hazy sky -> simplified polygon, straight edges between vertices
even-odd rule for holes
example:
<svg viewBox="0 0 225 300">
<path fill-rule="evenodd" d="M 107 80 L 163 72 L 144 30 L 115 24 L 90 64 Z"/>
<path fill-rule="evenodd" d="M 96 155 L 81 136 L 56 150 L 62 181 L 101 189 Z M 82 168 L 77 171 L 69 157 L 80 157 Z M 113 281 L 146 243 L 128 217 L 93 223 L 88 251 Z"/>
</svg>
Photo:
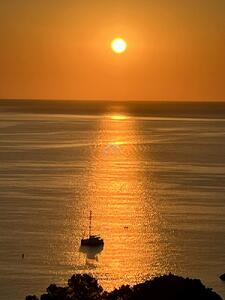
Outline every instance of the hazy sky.
<svg viewBox="0 0 225 300">
<path fill-rule="evenodd" d="M 150 100 L 154 99 L 173 100 L 208 100 L 212 99 L 225 100 L 225 0 L 114 0 L 0 0 L 0 98 L 92 99 L 105 99 L 120 100 L 131 99 Z M 110 42 L 115 36 L 120 36 L 127 40 L 128 46 L 127 52 L 121 55 L 113 53 L 110 48 Z"/>
</svg>

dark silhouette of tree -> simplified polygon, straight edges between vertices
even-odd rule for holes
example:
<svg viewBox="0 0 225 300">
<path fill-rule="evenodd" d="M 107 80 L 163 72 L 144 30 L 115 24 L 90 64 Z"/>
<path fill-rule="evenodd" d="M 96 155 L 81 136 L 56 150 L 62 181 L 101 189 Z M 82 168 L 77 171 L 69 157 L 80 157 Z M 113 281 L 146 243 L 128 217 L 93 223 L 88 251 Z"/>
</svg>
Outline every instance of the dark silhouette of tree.
<svg viewBox="0 0 225 300">
<path fill-rule="evenodd" d="M 153 299 L 162 300 L 176 300 L 180 299 L 185 300 L 196 299 L 200 300 L 201 299 L 208 300 L 213 299 L 217 300 L 221 300 L 221 297 L 211 290 L 207 288 L 202 284 L 200 280 L 196 279 L 192 279 L 180 277 L 171 274 L 157 277 L 152 280 L 136 285 L 133 290 L 133 294 L 131 298 L 132 300 L 143 299 L 141 300 L 149 299 L 150 294 Z"/>
<path fill-rule="evenodd" d="M 30 295 L 26 297 L 26 300 L 40 300 L 34 295 L 32 296 Z"/>
<path fill-rule="evenodd" d="M 221 275 L 220 278 L 222 281 L 225 281 L 225 273 Z"/>
<path fill-rule="evenodd" d="M 68 286 L 64 287 L 59 287 L 52 283 L 47 289 L 47 293 L 41 296 L 40 300 L 151 300 L 222 300 L 221 297 L 210 289 L 205 287 L 200 280 L 181 277 L 170 274 L 155 278 L 136 285 L 133 287 L 123 285 L 119 289 L 115 289 L 111 292 L 104 292 L 103 289 L 95 278 L 86 274 L 82 275 L 78 274 L 72 276 L 68 281 Z M 27 296 L 25 300 L 39 300 L 36 296 Z"/>
<path fill-rule="evenodd" d="M 124 285 L 119 288 L 120 289 L 115 289 L 111 292 L 107 294 L 105 298 L 108 300 L 113 300 L 122 299 L 120 300 L 124 299 L 125 300 L 132 299 L 133 292 L 132 287 L 131 289 L 129 285 Z"/>
<path fill-rule="evenodd" d="M 74 299 L 83 300 L 81 299 L 90 300 L 96 300 L 101 299 L 101 298 L 103 291 L 102 287 L 100 286 L 95 278 L 89 275 L 85 274 L 84 275 L 76 274 L 78 275 L 73 275 L 68 281 L 68 285 L 71 290 L 74 293 L 75 297 Z"/>
</svg>

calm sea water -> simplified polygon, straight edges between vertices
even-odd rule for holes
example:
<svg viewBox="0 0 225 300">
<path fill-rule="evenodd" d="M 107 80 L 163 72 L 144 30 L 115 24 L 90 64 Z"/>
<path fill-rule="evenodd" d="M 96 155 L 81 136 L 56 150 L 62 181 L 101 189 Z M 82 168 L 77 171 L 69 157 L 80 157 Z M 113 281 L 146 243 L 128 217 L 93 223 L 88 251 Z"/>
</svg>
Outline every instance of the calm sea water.
<svg viewBox="0 0 225 300">
<path fill-rule="evenodd" d="M 28 294 L 42 294 L 50 283 L 65 284 L 67 279 L 74 273 L 93 273 L 105 289 L 110 290 L 123 284 L 134 284 L 156 275 L 172 272 L 180 275 L 201 278 L 204 284 L 215 289 L 220 295 L 225 296 L 225 285 L 217 278 L 225 270 L 225 110 L 218 109 L 213 111 L 200 103 L 192 112 L 192 104 L 179 110 L 176 105 L 160 114 L 160 109 L 153 105 L 145 109 L 145 105 L 135 115 L 135 109 L 126 104 L 105 104 L 104 109 L 98 110 L 94 104 L 91 110 L 71 105 L 74 114 L 69 114 L 70 109 L 61 112 L 56 103 L 56 111 L 43 111 L 42 104 L 22 105 L 14 102 L 9 105 L 0 105 L 0 299 L 21 300 Z M 100 253 L 87 253 L 80 251 L 80 240 L 88 231 L 88 219 L 90 209 L 93 213 L 93 232 L 101 234 L 105 242 L 104 250 Z M 40 107 L 38 114 L 34 107 Z M 20 258 L 23 252 L 26 258 Z"/>
</svg>

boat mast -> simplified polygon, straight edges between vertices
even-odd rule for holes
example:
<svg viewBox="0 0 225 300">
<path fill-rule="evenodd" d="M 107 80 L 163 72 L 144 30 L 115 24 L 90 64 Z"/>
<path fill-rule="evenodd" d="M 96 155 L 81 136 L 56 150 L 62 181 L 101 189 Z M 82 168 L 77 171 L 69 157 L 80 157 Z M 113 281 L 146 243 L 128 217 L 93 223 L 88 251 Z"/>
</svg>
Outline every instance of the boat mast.
<svg viewBox="0 0 225 300">
<path fill-rule="evenodd" d="M 92 211 L 90 211 L 90 215 L 89 226 L 89 238 L 91 235 L 91 223 L 92 215 Z"/>
</svg>

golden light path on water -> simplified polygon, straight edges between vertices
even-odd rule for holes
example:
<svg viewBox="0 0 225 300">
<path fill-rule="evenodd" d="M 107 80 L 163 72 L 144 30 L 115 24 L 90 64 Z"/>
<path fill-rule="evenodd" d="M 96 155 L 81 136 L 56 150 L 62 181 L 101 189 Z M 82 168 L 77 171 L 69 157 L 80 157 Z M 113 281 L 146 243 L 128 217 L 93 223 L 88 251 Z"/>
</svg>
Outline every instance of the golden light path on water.
<svg viewBox="0 0 225 300">
<path fill-rule="evenodd" d="M 94 234 L 98 232 L 104 240 L 105 246 L 101 253 L 88 252 L 84 253 L 80 252 L 79 259 L 75 254 L 68 256 L 71 265 L 77 266 L 78 260 L 81 267 L 80 272 L 90 272 L 98 278 L 103 287 L 109 290 L 124 284 L 134 284 L 152 275 L 166 272 L 168 264 L 164 257 L 165 249 L 162 245 L 163 239 L 160 229 L 161 223 L 154 197 L 151 196 L 151 178 L 145 174 L 145 169 L 143 156 L 138 145 L 143 137 L 139 135 L 135 120 L 120 112 L 119 113 L 105 116 L 99 120 L 95 146 L 91 149 L 89 166 L 84 175 L 82 208 L 80 208 L 81 232 L 88 233 L 89 213 L 91 209 L 93 216 L 92 228 Z M 71 211 L 70 219 L 73 224 L 73 212 L 78 207 L 74 207 Z M 79 241 L 76 237 L 72 244 L 75 248 Z"/>
<path fill-rule="evenodd" d="M 69 278 L 76 273 L 91 273 L 97 278 L 104 289 L 110 290 L 123 284 L 134 284 L 156 275 L 171 272 L 185 277 L 200 278 L 206 286 L 213 288 L 224 296 L 224 287 L 218 276 L 224 263 L 224 159 L 223 120 L 207 119 L 166 118 L 162 117 L 155 118 L 133 114 L 130 105 L 108 104 L 103 113 L 94 115 L 44 114 L 2 114 L 0 126 L 3 130 L 1 134 L 1 178 L 0 182 L 1 218 L 0 234 L 2 241 L 0 250 L 1 286 L 0 293 L 3 299 L 25 299 L 26 294 L 42 295 L 51 282 L 65 287 Z M 104 238 L 105 246 L 101 253 L 80 252 L 80 242 L 84 233 L 88 234 L 89 210 L 93 211 L 93 233 L 98 233 Z M 23 252 L 25 257 L 21 258 Z"/>
</svg>

